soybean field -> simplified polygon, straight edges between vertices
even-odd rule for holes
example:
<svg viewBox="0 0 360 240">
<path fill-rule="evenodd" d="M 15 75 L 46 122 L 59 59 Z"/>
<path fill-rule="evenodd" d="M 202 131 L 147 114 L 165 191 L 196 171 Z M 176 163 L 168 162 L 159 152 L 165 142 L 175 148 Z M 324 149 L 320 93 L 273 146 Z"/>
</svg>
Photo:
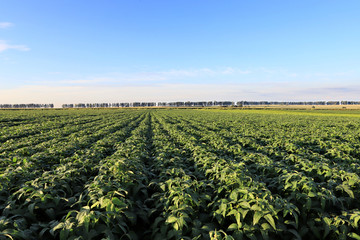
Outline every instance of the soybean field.
<svg viewBox="0 0 360 240">
<path fill-rule="evenodd" d="M 150 239 L 252 239 L 360 239 L 360 112 L 352 110 L 240 110 L 166 109 L 79 109 L 57 110 L 0 110 L 0 239 L 73 239 L 131 239 L 135 240 Z"/>
</svg>

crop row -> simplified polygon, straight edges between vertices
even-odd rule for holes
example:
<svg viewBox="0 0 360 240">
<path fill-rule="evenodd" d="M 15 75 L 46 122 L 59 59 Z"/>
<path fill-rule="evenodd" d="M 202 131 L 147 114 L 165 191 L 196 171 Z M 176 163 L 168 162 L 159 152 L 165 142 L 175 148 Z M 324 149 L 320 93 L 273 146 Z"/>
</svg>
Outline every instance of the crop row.
<svg viewBox="0 0 360 240">
<path fill-rule="evenodd" d="M 300 114 L 273 113 L 269 111 L 155 110 L 73 110 L 27 111 L 8 111 L 0 116 L 1 133 L 0 164 L 0 239 L 305 239 L 360 239 L 359 223 L 360 172 L 359 157 L 360 121 L 354 118 Z"/>
</svg>

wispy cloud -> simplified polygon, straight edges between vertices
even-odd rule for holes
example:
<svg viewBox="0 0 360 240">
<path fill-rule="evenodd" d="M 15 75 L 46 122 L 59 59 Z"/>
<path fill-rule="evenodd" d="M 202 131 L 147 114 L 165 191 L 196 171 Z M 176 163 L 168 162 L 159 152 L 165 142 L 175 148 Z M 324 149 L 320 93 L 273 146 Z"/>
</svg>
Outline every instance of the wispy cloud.
<svg viewBox="0 0 360 240">
<path fill-rule="evenodd" d="M 348 78 L 344 79 L 342 76 L 338 76 L 334 73 L 327 79 L 307 73 L 298 73 L 284 69 L 266 69 L 262 68 L 244 69 L 236 67 L 213 67 L 215 68 L 171 69 L 159 71 L 114 73 L 102 74 L 95 77 L 88 76 L 78 77 L 65 77 L 65 74 L 60 74 L 64 77 L 56 77 L 52 80 L 38 81 L 37 84 L 52 86 L 84 86 L 105 87 L 160 86 L 166 84 L 173 84 L 204 85 L 215 84 L 234 85 L 238 84 L 245 86 L 249 84 L 257 87 L 250 87 L 255 90 L 260 89 L 258 93 L 273 88 L 276 84 L 276 89 L 280 89 L 284 91 L 288 91 L 292 90 L 291 86 L 297 85 L 293 89 L 299 89 L 305 86 L 309 87 L 318 86 L 320 92 L 322 86 L 330 86 L 330 84 L 336 84 L 340 81 L 344 84 L 356 84 L 357 82 Z M 263 95 L 267 98 L 271 95 Z M 281 88 L 286 85 L 286 89 Z M 263 86 L 268 86 L 264 90 Z M 327 92 L 331 92 L 328 88 Z"/>
<path fill-rule="evenodd" d="M 230 73 L 230 75 L 233 74 L 249 74 L 253 72 L 249 70 L 244 70 L 236 68 L 230 67 L 226 67 L 225 69 L 221 70 L 220 71 L 221 74 L 229 75 Z"/>
<path fill-rule="evenodd" d="M 359 100 L 358 92 L 360 91 L 360 85 L 343 85 L 339 83 L 335 85 L 331 84 L 322 86 L 316 84 L 312 86 L 305 86 L 299 83 L 274 83 L 268 83 L 224 84 L 220 83 L 212 84 L 168 83 L 151 85 L 127 86 L 108 86 L 102 85 L 98 86 L 90 85 L 54 86 L 42 85 L 44 84 L 23 86 L 17 88 L 7 89 L 0 89 L 0 102 L 7 103 L 20 103 L 37 102 L 42 103 L 46 102 L 53 103 L 60 107 L 62 103 L 77 103 L 82 102 L 86 103 L 97 102 L 122 102 L 145 101 L 191 101 L 224 100 L 239 101 L 243 100 L 256 101 L 264 100 L 275 101 L 294 101 L 333 100 Z"/>
<path fill-rule="evenodd" d="M 170 84 L 181 83 L 193 83 L 191 84 L 200 83 L 204 80 L 209 84 L 212 80 L 217 82 L 220 78 L 222 82 L 226 82 L 228 77 L 238 79 L 245 75 L 250 74 L 251 71 L 228 67 L 224 68 L 210 68 L 188 69 L 172 69 L 160 71 L 137 72 L 115 73 L 103 74 L 97 77 L 68 78 L 53 80 L 37 81 L 37 84 L 68 86 L 135 86 L 153 84 L 157 85 L 166 83 Z M 55 73 L 47 73 L 53 75 Z"/>
<path fill-rule="evenodd" d="M 156 81 L 162 81 L 160 82 L 166 81 L 177 80 L 181 79 L 181 80 L 201 78 L 219 77 L 227 75 L 239 75 L 248 74 L 252 71 L 245 70 L 229 67 L 225 67 L 223 68 L 209 68 L 187 69 L 172 69 L 161 71 L 146 72 L 132 73 L 124 74 L 122 77 L 129 80 Z"/>
<path fill-rule="evenodd" d="M 248 70 L 237 69 L 239 68 L 228 67 L 224 67 L 226 68 L 219 68 L 213 69 L 209 68 L 191 69 L 186 70 L 182 69 L 176 69 L 165 71 L 159 72 L 159 74 L 161 74 L 165 76 L 182 77 L 186 77 L 186 76 L 190 77 L 211 76 L 223 75 L 240 74 L 248 74 L 252 72 Z"/>
<path fill-rule="evenodd" d="M 8 28 L 13 26 L 15 24 L 8 22 L 0 22 L 0 28 L 3 29 Z"/>
<path fill-rule="evenodd" d="M 203 75 L 211 75 L 216 74 L 216 71 L 212 69 L 206 68 L 203 68 L 199 69 L 172 69 L 170 70 L 157 72 L 156 74 L 165 76 L 170 77 L 193 77 Z"/>
<path fill-rule="evenodd" d="M 24 45 L 16 45 L 8 44 L 6 41 L 0 40 L 0 52 L 2 52 L 6 50 L 12 49 L 22 51 L 28 51 L 31 49 Z"/>
<path fill-rule="evenodd" d="M 16 45 L 10 44 L 3 40 L 0 40 L 0 52 L 2 52 L 11 49 L 22 51 L 29 51 L 30 49 L 30 48 L 24 45 Z M 0 22 L 0 29 L 3 29 L 7 28 L 12 27 L 14 24 L 10 22 Z"/>
<path fill-rule="evenodd" d="M 58 82 L 64 84 L 77 85 L 85 85 L 97 83 L 105 83 L 112 82 L 115 80 L 108 78 L 96 78 L 92 79 L 88 79 L 72 80 L 62 80 Z"/>
</svg>

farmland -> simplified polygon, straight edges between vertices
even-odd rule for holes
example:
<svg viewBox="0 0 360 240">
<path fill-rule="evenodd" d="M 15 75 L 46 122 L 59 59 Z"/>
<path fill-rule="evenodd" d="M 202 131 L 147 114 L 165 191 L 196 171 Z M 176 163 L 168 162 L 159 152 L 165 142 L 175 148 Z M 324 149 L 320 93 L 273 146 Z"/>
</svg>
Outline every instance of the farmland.
<svg viewBox="0 0 360 240">
<path fill-rule="evenodd" d="M 161 109 L 72 109 L 68 110 L 0 110 L 0 239 L 227 239 L 360 239 L 360 112 L 352 110 L 240 110 Z"/>
</svg>

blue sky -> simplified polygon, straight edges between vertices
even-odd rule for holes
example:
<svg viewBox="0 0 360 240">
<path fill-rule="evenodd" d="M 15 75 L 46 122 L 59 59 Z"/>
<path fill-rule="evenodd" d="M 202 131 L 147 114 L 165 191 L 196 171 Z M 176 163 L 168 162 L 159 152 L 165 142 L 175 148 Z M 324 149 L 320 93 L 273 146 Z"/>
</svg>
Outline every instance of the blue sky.
<svg viewBox="0 0 360 240">
<path fill-rule="evenodd" d="M 111 102 L 199 100 L 310 100 L 360 100 L 360 13 L 360 1 L 284 1 L 186 1 L 150 1 L 146 0 L 128 1 L 38 1 L 0 0 L 0 103 L 52 102 L 56 104 L 82 102 Z"/>
</svg>

